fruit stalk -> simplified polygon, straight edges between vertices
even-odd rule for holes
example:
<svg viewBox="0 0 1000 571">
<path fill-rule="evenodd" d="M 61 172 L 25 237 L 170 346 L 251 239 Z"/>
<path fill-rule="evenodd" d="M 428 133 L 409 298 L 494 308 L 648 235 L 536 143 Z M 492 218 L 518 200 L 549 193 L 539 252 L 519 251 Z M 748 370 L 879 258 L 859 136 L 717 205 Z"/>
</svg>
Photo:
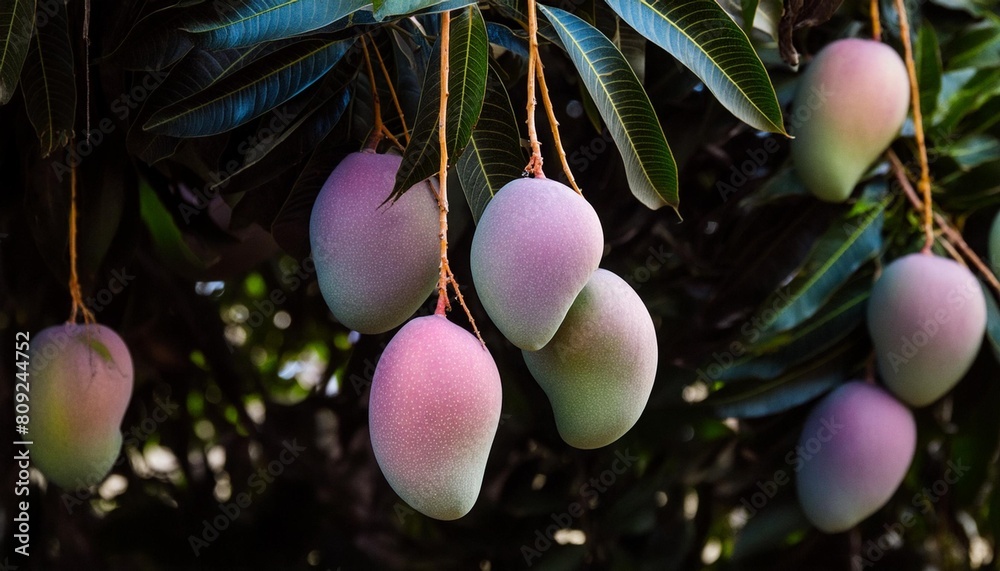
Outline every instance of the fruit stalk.
<svg viewBox="0 0 1000 571">
<path fill-rule="evenodd" d="M 526 107 L 528 132 L 532 153 L 525 171 L 536 178 L 545 178 L 542 168 L 543 161 L 540 149 L 535 121 L 535 114 L 536 102 L 535 93 L 536 69 L 539 65 L 537 33 L 537 13 L 535 0 L 528 0 L 528 16 L 529 50 L 527 77 L 527 103 Z"/>
<path fill-rule="evenodd" d="M 554 111 L 548 92 L 544 74 L 544 67 L 541 61 L 540 56 L 537 52 L 537 44 L 533 47 L 536 51 L 534 55 L 536 62 L 536 72 L 539 89 L 541 94 L 544 107 L 549 121 L 557 151 L 563 169 L 573 190 L 582 196 L 582 191 L 577 184 L 568 164 L 566 154 L 562 144 L 559 129 L 559 122 L 556 117 Z"/>
<path fill-rule="evenodd" d="M 71 169 L 70 186 L 71 195 L 70 210 L 69 233 L 70 267 L 70 277 L 69 288 L 72 300 L 71 315 L 67 323 L 75 323 L 78 313 L 81 313 L 86 324 L 96 323 L 96 319 L 93 314 L 83 301 L 82 292 L 78 276 L 77 263 L 77 169 L 74 165 Z"/>
<path fill-rule="evenodd" d="M 361 45 L 372 94 L 372 101 L 374 117 L 373 121 L 374 123 L 371 135 L 370 135 L 365 147 L 374 151 L 383 137 L 387 138 L 401 150 L 405 148 L 384 124 L 381 115 L 381 105 L 374 73 L 371 63 L 366 41 L 365 36 L 361 36 Z"/>
<path fill-rule="evenodd" d="M 872 31 L 873 39 L 877 40 L 881 40 L 881 29 L 879 9 L 879 0 L 871 0 L 870 5 L 870 16 L 872 24 Z"/>
<path fill-rule="evenodd" d="M 403 132 L 403 137 L 408 145 L 410 137 L 404 113 L 394 87 L 387 68 L 377 46 L 373 39 L 373 50 L 384 78 L 386 81 L 395 108 L 400 119 L 401 125 Z"/>
<path fill-rule="evenodd" d="M 437 307 L 435 313 L 439 315 L 444 315 L 446 311 L 451 309 L 447 294 L 449 267 L 447 253 L 447 216 L 448 212 L 447 191 L 447 180 L 448 158 L 446 129 L 447 117 L 447 103 L 449 92 L 448 82 L 449 66 L 450 12 L 444 12 L 441 16 L 441 32 L 439 40 L 441 44 L 440 77 L 440 98 L 438 122 L 438 135 L 440 152 L 439 179 L 437 198 L 439 209 L 439 223 L 440 257 Z"/>
<path fill-rule="evenodd" d="M 934 241 L 933 226 L 933 205 L 932 201 L 928 159 L 920 103 L 920 92 L 916 73 L 907 12 L 903 0 L 895 0 L 895 5 L 899 15 L 900 33 L 904 47 L 904 58 L 910 85 L 913 120 L 921 171 L 918 186 L 923 198 L 923 224 L 926 238 L 922 252 L 929 255 Z"/>
</svg>

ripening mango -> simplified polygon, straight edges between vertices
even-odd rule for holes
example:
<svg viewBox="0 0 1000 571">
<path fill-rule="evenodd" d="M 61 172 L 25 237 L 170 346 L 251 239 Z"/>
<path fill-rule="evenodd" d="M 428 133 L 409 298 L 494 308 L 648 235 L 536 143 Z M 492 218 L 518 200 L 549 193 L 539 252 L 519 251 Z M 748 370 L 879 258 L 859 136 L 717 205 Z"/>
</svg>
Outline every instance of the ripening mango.
<svg viewBox="0 0 1000 571">
<path fill-rule="evenodd" d="M 541 349 L 555 334 L 568 310 L 599 264 L 603 251 L 603 232 L 597 214 L 589 203 L 567 186 L 549 179 L 521 178 L 506 184 L 488 204 L 475 231 L 471 251 L 471 267 L 474 281 L 484 308 L 499 330 L 517 347 L 531 351 Z"/>
<path fill-rule="evenodd" d="M 1000 276 L 1000 212 L 998 212 L 993 221 L 990 231 L 988 242 L 988 251 L 991 267 L 995 275 Z"/>
<path fill-rule="evenodd" d="M 28 369 L 31 394 L 31 410 L 28 439 L 34 441 L 31 450 L 32 462 L 49 480 L 67 489 L 86 488 L 100 483 L 111 469 L 121 449 L 122 440 L 120 425 L 129 402 L 133 386 L 133 365 L 128 349 L 122 339 L 111 329 L 101 325 L 66 324 L 47 328 L 31 339 L 31 355 Z"/>
<path fill-rule="evenodd" d="M 986 305 L 982 290 L 974 275 L 965 267 L 952 260 L 931 255 L 911 254 L 898 259 L 889 264 L 873 287 L 868 306 L 868 327 L 876 352 L 879 371 L 887 387 L 901 400 L 913 406 L 924 406 L 943 396 L 963 377 L 972 364 L 980 348 L 986 325 Z"/>
<path fill-rule="evenodd" d="M 425 182 L 414 186 L 394 203 L 383 203 L 391 193 L 402 157 L 368 152 L 351 153 L 336 167 L 324 185 L 313 208 L 310 224 L 310 241 L 320 289 L 333 315 L 346 326 L 365 334 L 383 333 L 399 325 L 412 315 L 429 296 L 437 282 L 439 262 L 438 207 L 430 186 Z"/>
<path fill-rule="evenodd" d="M 535 352 L 524 351 L 523 356 L 530 371 L 546 393 L 553 408 L 558 431 L 565 442 L 580 449 L 598 448 L 616 441 L 632 427 L 641 415 L 652 389 L 657 367 L 658 351 L 655 329 L 651 318 L 641 299 L 622 278 L 604 269 L 597 269 L 571 307 L 557 333 L 545 347 Z"/>
<path fill-rule="evenodd" d="M 370 436 L 375 457 L 389 484 L 404 501 L 423 514 L 442 520 L 455 520 L 469 512 L 478 497 L 489 452 L 500 420 L 502 393 L 499 373 L 493 358 L 476 337 L 441 315 L 432 315 L 414 319 L 401 328 L 386 347 L 376 367 L 371 388 L 369 407 Z"/>
<path fill-rule="evenodd" d="M 797 490 L 800 503 L 808 519 L 818 528 L 827 533 L 838 533 L 850 529 L 880 509 L 892 496 L 902 481 L 913 459 L 916 443 L 916 425 L 912 414 L 908 408 L 879 387 L 860 381 L 853 381 L 838 387 L 819 402 L 807 418 L 796 451 Z"/>
<path fill-rule="evenodd" d="M 844 202 L 866 171 L 896 137 L 905 121 L 910 100 L 909 83 L 905 65 L 894 49 L 878 41 L 851 38 L 832 42 L 820 51 L 804 73 L 796 93 L 792 121 L 791 155 L 798 175 L 808 189 L 819 199 L 830 202 Z"/>
</svg>

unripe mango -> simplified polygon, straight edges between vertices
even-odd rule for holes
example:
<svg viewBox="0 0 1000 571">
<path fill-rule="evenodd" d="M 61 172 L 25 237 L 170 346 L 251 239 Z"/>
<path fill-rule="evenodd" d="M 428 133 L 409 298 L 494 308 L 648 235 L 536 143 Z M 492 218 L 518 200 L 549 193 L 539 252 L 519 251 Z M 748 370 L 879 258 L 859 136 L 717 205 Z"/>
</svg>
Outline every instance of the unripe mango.
<svg viewBox="0 0 1000 571">
<path fill-rule="evenodd" d="M 909 84 L 905 64 L 892 48 L 878 41 L 851 38 L 832 42 L 819 52 L 804 74 L 797 91 L 794 104 L 791 154 L 797 173 L 808 189 L 819 199 L 830 202 L 844 202 L 870 166 L 896 137 L 905 121 L 910 100 Z"/>
<path fill-rule="evenodd" d="M 587 201 L 568 187 L 551 179 L 521 178 L 506 184 L 488 204 L 475 231 L 471 252 L 471 267 L 474 281 L 484 308 L 499 330 L 517 347 L 531 351 L 540 349 L 555 335 L 568 310 L 599 264 L 603 251 L 603 232 L 597 214 Z"/>
<path fill-rule="evenodd" d="M 618 276 L 604 269 L 597 269 L 571 307 L 557 333 L 546 346 L 535 352 L 524 351 L 523 356 L 530 371 L 546 393 L 551 403 L 560 435 L 569 445 L 583 449 L 598 448 L 614 442 L 628 431 L 640 417 L 652 389 L 657 367 L 658 351 L 655 329 L 650 316 L 642 301 L 632 288 Z"/>
<path fill-rule="evenodd" d="M 949 391 L 967 372 L 979 351 L 986 325 L 986 305 L 982 290 L 974 275 L 965 267 L 949 259 L 924 254 L 911 254 L 894 261 L 887 266 L 873 288 L 868 305 L 868 327 L 876 352 L 879 370 L 886 385 L 901 400 L 913 406 L 924 406 L 936 400 Z"/>
<path fill-rule="evenodd" d="M 988 251 L 991 268 L 996 275 L 1000 276 L 1000 212 L 998 212 L 993 221 L 990 231 L 988 241 Z"/>
<path fill-rule="evenodd" d="M 376 460 L 390 485 L 403 500 L 423 514 L 442 520 L 454 520 L 469 512 L 478 497 L 489 452 L 500 420 L 502 393 L 499 372 L 493 359 L 477 338 L 442 315 L 433 315 L 414 319 L 401 328 L 386 347 L 376 367 L 370 393 L 369 424 L 372 445 Z"/>
<path fill-rule="evenodd" d="M 112 330 L 104 326 L 67 324 L 47 328 L 31 339 L 31 354 L 28 368 L 31 398 L 29 433 L 24 439 L 34 441 L 31 450 L 32 462 L 49 480 L 67 489 L 85 488 L 100 483 L 109 472 L 120 452 L 122 441 L 120 426 L 131 396 L 133 385 L 133 364 L 128 350 L 122 339 Z"/>
<path fill-rule="evenodd" d="M 797 489 L 799 501 L 808 519 L 818 528 L 827 533 L 838 533 L 848 530 L 880 509 L 892 496 L 902 481 L 914 456 L 916 441 L 916 424 L 909 409 L 879 387 L 859 381 L 853 381 L 840 386 L 820 401 L 807 418 L 797 447 Z"/>
<path fill-rule="evenodd" d="M 310 224 L 310 240 L 319 286 L 332 313 L 345 326 L 366 334 L 382 333 L 399 325 L 414 313 L 432 292 L 437 281 L 439 263 L 438 208 L 432 191 L 427 183 L 417 184 L 395 202 L 382 204 L 390 196 L 401 161 L 399 156 L 360 152 L 348 155 L 334 170 L 324 185 L 313 208 Z"/>
</svg>

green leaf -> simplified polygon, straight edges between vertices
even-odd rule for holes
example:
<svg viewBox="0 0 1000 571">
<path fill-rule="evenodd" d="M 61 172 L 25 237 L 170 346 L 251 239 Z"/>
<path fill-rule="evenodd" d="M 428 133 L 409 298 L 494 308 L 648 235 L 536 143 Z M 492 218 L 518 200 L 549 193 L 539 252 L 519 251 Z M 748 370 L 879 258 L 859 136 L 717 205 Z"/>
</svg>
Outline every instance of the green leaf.
<svg viewBox="0 0 1000 571">
<path fill-rule="evenodd" d="M 983 106 L 989 100 L 1000 95 L 1000 69 L 982 69 L 978 70 L 964 69 L 951 72 L 947 72 L 942 75 L 942 87 L 937 107 L 938 112 L 935 118 L 935 125 L 941 131 L 948 133 L 952 132 L 967 115 Z"/>
<path fill-rule="evenodd" d="M 936 34 L 932 26 L 925 23 L 919 30 L 915 52 L 915 65 L 917 72 L 920 89 L 921 114 L 925 116 L 933 116 L 936 110 L 937 99 L 941 88 L 942 64 L 940 50 Z"/>
<path fill-rule="evenodd" d="M 72 42 L 68 26 L 65 4 L 57 3 L 46 25 L 38 29 L 32 40 L 25 63 L 21 85 L 29 118 L 41 143 L 41 153 L 43 157 L 66 145 L 73 137 L 77 99 Z"/>
<path fill-rule="evenodd" d="M 953 70 L 970 67 L 995 67 L 1000 65 L 1000 17 L 992 16 L 990 20 L 985 21 L 977 25 L 964 28 L 948 46 L 951 55 L 948 59 L 948 70 Z"/>
<path fill-rule="evenodd" d="M 523 173 L 526 160 L 521 150 L 520 137 L 515 116 L 505 88 L 496 71 L 490 66 L 484 105 L 467 147 L 455 165 L 456 171 L 476 223 L 488 203 L 500 188 Z"/>
<path fill-rule="evenodd" d="M 743 20 L 743 30 L 749 35 L 753 27 L 755 17 L 759 3 L 759 0 L 741 0 L 741 12 Z"/>
<path fill-rule="evenodd" d="M 953 159 L 963 171 L 968 171 L 978 166 L 989 162 L 1000 161 L 1000 140 L 990 135 L 974 134 L 965 137 L 943 149 L 945 154 Z"/>
<path fill-rule="evenodd" d="M 224 3 L 210 2 L 189 10 L 192 14 L 182 29 L 195 35 L 195 41 L 204 48 L 216 49 L 248 46 L 267 41 L 287 38 L 317 30 L 359 10 L 371 2 L 364 0 L 228 0 Z"/>
<path fill-rule="evenodd" d="M 863 212 L 852 212 L 838 220 L 819 239 L 807 258 L 802 269 L 789 285 L 783 287 L 762 304 L 763 309 L 759 314 L 765 333 L 772 334 L 791 329 L 815 314 L 854 273 L 863 264 L 878 254 L 882 245 L 881 231 L 884 219 L 883 213 L 891 198 L 887 196 L 879 202 L 872 204 L 859 203 L 855 210 L 863 208 Z"/>
<path fill-rule="evenodd" d="M 413 14 L 427 9 L 440 7 L 446 4 L 445 8 L 452 9 L 457 9 L 469 4 L 473 4 L 475 0 L 468 0 L 461 2 L 454 0 L 383 0 L 378 6 L 374 6 L 374 15 L 377 20 L 382 20 L 389 17 L 401 16 Z"/>
<path fill-rule="evenodd" d="M 146 180 L 140 178 L 139 191 L 140 213 L 142 219 L 150 232 L 150 236 L 158 253 L 170 264 L 176 267 L 191 267 L 201 270 L 207 269 L 209 265 L 206 261 L 201 259 L 190 247 L 185 240 L 182 233 L 170 212 L 160 199 L 156 192 Z"/>
<path fill-rule="evenodd" d="M 489 47 L 485 23 L 478 7 L 474 5 L 459 11 L 451 20 L 449 51 L 449 66 L 446 134 L 448 154 L 452 161 L 456 160 L 468 144 L 483 107 L 486 90 Z M 405 150 L 391 198 L 395 201 L 414 185 L 438 172 L 440 159 L 438 135 L 438 119 L 440 100 L 440 42 L 434 46 L 424 80 L 411 140 Z"/>
<path fill-rule="evenodd" d="M 609 5 L 631 26 L 679 60 L 699 77 L 720 102 L 738 118 L 757 129 L 785 134 L 780 106 L 767 72 L 745 33 L 714 0 L 607 0 Z"/>
<path fill-rule="evenodd" d="M 287 101 L 317 81 L 343 57 L 354 43 L 353 39 L 335 41 L 312 39 L 294 43 L 252 63 L 212 84 L 202 91 L 155 113 L 143 127 L 146 130 L 179 137 L 209 136 L 227 131 L 250 120 Z"/>
<path fill-rule="evenodd" d="M 136 24 L 121 43 L 108 57 L 127 70 L 161 70 L 181 60 L 194 46 L 190 34 L 178 29 L 185 21 L 187 8 L 168 7 L 151 13 Z"/>
<path fill-rule="evenodd" d="M 13 95 L 28 51 L 34 25 L 35 5 L 35 0 L 0 0 L 0 106 L 8 103 Z"/>
<path fill-rule="evenodd" d="M 596 29 L 581 19 L 560 9 L 539 5 L 540 9 L 555 29 L 599 110 L 623 158 L 631 192 L 647 207 L 654 210 L 668 204 L 676 210 L 679 206 L 677 172 L 675 162 L 649 98 L 632 69 L 616 46 Z"/>
</svg>

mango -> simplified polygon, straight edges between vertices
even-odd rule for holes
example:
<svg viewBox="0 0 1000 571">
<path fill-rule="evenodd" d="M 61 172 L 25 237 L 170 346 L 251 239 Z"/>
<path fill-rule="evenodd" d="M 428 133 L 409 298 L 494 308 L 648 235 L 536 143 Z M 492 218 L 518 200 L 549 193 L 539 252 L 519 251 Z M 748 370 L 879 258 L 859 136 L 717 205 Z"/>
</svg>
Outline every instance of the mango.
<svg viewBox="0 0 1000 571">
<path fill-rule="evenodd" d="M 916 445 L 916 425 L 911 411 L 881 388 L 861 381 L 852 381 L 837 388 L 820 401 L 810 413 L 803 428 L 796 451 L 797 494 L 805 515 L 817 528 L 827 533 L 837 533 L 849 530 L 885 505 L 900 485 L 912 461 Z"/>
<path fill-rule="evenodd" d="M 310 241 L 320 290 L 333 315 L 347 327 L 365 334 L 383 333 L 400 325 L 417 310 L 435 288 L 440 260 L 438 207 L 432 190 L 426 181 L 414 186 L 395 202 L 382 204 L 390 195 L 401 160 L 399 156 L 361 152 L 348 155 L 334 170 L 324 185 L 313 207 L 310 223 Z"/>
<path fill-rule="evenodd" d="M 47 328 L 32 338 L 28 372 L 31 398 L 29 433 L 24 439 L 33 441 L 30 451 L 32 463 L 51 481 L 66 489 L 86 488 L 100 483 L 111 469 L 120 452 L 122 441 L 120 426 L 129 402 L 133 387 L 133 365 L 128 349 L 122 339 L 111 329 L 101 325 L 66 324 Z"/>
<path fill-rule="evenodd" d="M 873 287 L 867 310 L 869 331 L 875 348 L 879 370 L 887 387 L 904 402 L 917 407 L 929 404 L 947 393 L 967 373 L 980 348 L 986 327 L 986 305 L 982 290 L 974 275 L 965 267 L 952 260 L 931 255 L 911 254 L 898 259 L 887 265 Z"/>
<path fill-rule="evenodd" d="M 988 251 L 991 268 L 995 275 L 1000 276 L 1000 212 L 998 212 L 992 223 L 988 239 Z"/>
<path fill-rule="evenodd" d="M 819 52 L 802 77 L 795 96 L 792 126 L 791 156 L 800 179 L 817 198 L 829 202 L 844 202 L 866 171 L 896 137 L 905 121 L 910 101 L 909 83 L 905 65 L 899 55 L 888 45 L 872 40 L 851 38 L 831 42 Z"/>
<path fill-rule="evenodd" d="M 658 358 L 658 349 L 655 330 L 650 314 L 637 294 L 622 278 L 604 269 L 597 269 L 577 297 L 556 334 L 546 346 L 535 352 L 523 351 L 523 357 L 530 371 L 550 399 L 560 437 L 569 445 L 583 449 L 599 448 L 616 441 L 632 427 L 643 412 L 654 382 Z"/>
<path fill-rule="evenodd" d="M 471 267 L 474 282 L 485 310 L 499 330 L 517 347 L 531 351 L 541 349 L 555 334 L 577 296 L 599 264 L 603 251 L 603 232 L 597 214 L 587 201 L 567 186 L 549 179 L 521 178 L 506 184 L 488 204 L 475 231 L 471 251 Z"/>
<path fill-rule="evenodd" d="M 493 359 L 477 338 L 442 315 L 415 318 L 401 328 L 386 347 L 377 364 L 370 391 L 369 424 L 372 446 L 377 462 L 390 485 L 402 499 L 419 512 L 439 520 L 454 520 L 468 513 L 478 497 L 489 452 L 500 420 L 502 393 L 499 372 Z"/>
</svg>

